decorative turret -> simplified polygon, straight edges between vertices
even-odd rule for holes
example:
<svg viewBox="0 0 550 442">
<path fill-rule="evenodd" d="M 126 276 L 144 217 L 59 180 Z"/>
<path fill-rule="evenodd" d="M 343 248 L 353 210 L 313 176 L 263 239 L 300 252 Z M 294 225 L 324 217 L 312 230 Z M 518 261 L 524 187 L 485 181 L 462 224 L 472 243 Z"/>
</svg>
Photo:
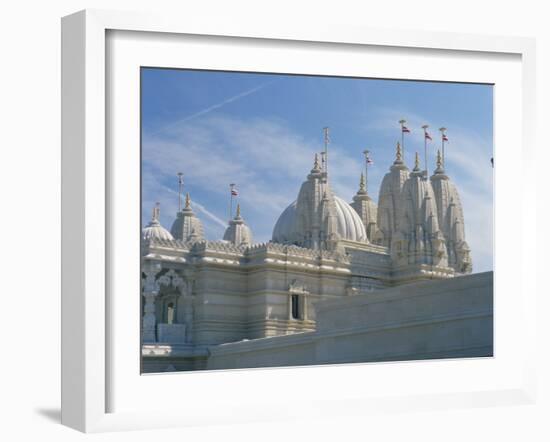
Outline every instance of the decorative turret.
<svg viewBox="0 0 550 442">
<path fill-rule="evenodd" d="M 318 156 L 316 154 L 313 168 L 300 189 L 297 200 L 288 206 L 279 218 L 274 228 L 272 241 L 277 243 L 292 244 L 311 249 L 333 249 L 338 241 L 342 239 L 361 242 L 365 242 L 367 238 L 365 228 L 361 219 L 352 207 L 343 200 L 334 195 L 330 187 L 325 161 L 325 171 L 319 165 Z"/>
<path fill-rule="evenodd" d="M 160 216 L 160 204 L 157 202 L 152 212 L 152 216 L 151 220 L 143 230 L 142 233 L 142 238 L 147 241 L 156 239 L 167 240 L 173 240 L 173 236 L 161 225 L 159 220 Z"/>
<path fill-rule="evenodd" d="M 187 242 L 192 242 L 204 240 L 204 231 L 203 226 L 199 218 L 194 213 L 192 209 L 189 193 L 186 194 L 185 205 L 183 209 L 177 213 L 177 217 L 171 228 L 171 233 L 174 238 Z"/>
<path fill-rule="evenodd" d="M 403 161 L 400 143 L 398 141 L 396 149 L 396 158 L 388 173 L 384 177 L 380 188 L 377 215 L 377 226 L 381 233 L 376 243 L 389 247 L 391 246 L 393 232 L 397 230 L 397 222 L 396 211 L 399 204 L 400 196 L 404 183 L 409 178 L 409 171 Z"/>
<path fill-rule="evenodd" d="M 297 200 L 297 207 L 296 228 L 302 237 L 295 238 L 295 241 L 301 246 L 314 249 L 318 249 L 325 248 L 325 242 L 327 237 L 327 233 L 325 229 L 326 219 L 331 212 L 331 205 L 332 193 L 330 190 L 326 173 L 322 173 L 318 166 L 318 157 L 316 153 L 313 168 L 308 176 L 306 181 L 302 184 Z"/>
<path fill-rule="evenodd" d="M 241 216 L 240 208 L 240 204 L 237 204 L 236 215 L 229 223 L 229 225 L 226 230 L 223 239 L 232 243 L 238 246 L 248 246 L 252 244 L 252 233 L 250 228 L 246 225 L 244 220 Z"/>
<path fill-rule="evenodd" d="M 414 168 L 409 177 L 403 186 L 399 203 L 397 207 L 397 226 L 391 246 L 391 254 L 397 267 L 425 265 L 441 267 L 447 267 L 447 256 L 444 237 L 440 230 L 437 217 L 433 214 L 438 212 L 431 183 L 423 179 L 423 173 L 420 169 L 419 159 L 417 154 Z"/>
<path fill-rule="evenodd" d="M 361 218 L 365 227 L 368 240 L 373 243 L 381 239 L 381 233 L 377 226 L 377 207 L 375 202 L 370 197 L 367 192 L 364 174 L 362 172 L 360 180 L 359 189 L 353 198 L 353 202 L 350 204 L 355 210 Z"/>
<path fill-rule="evenodd" d="M 472 270 L 472 265 L 469 246 L 465 240 L 463 211 L 459 195 L 456 187 L 445 172 L 440 151 L 437 152 L 436 169 L 430 179 L 434 192 L 435 199 L 437 207 L 437 216 L 440 228 L 445 241 L 448 257 L 449 266 L 453 267 L 456 272 L 463 273 L 470 273 Z"/>
</svg>

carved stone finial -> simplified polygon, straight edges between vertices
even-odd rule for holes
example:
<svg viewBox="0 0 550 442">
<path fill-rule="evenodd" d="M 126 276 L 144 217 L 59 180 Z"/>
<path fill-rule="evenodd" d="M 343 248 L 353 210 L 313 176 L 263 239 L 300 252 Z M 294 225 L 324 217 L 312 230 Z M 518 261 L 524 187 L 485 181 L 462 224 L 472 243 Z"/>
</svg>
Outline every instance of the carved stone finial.
<svg viewBox="0 0 550 442">
<path fill-rule="evenodd" d="M 190 208 L 190 196 L 188 192 L 186 195 L 185 204 L 185 208 L 188 209 Z"/>
<path fill-rule="evenodd" d="M 313 162 L 313 169 L 311 169 L 311 173 L 317 173 L 321 172 L 321 167 L 319 164 L 319 155 L 320 154 L 316 153 Z"/>
<path fill-rule="evenodd" d="M 420 161 L 418 152 L 416 152 L 415 155 L 415 160 L 414 171 L 419 171 L 420 169 Z"/>
<path fill-rule="evenodd" d="M 359 192 L 363 193 L 364 192 L 366 191 L 365 181 L 365 177 L 363 172 L 362 171 L 360 181 Z"/>
<path fill-rule="evenodd" d="M 396 158 L 395 162 L 402 162 L 402 155 L 401 146 L 399 142 L 397 142 L 396 153 Z"/>
<path fill-rule="evenodd" d="M 240 209 L 240 204 L 237 204 L 236 213 L 236 218 L 240 218 L 241 214 Z"/>
</svg>

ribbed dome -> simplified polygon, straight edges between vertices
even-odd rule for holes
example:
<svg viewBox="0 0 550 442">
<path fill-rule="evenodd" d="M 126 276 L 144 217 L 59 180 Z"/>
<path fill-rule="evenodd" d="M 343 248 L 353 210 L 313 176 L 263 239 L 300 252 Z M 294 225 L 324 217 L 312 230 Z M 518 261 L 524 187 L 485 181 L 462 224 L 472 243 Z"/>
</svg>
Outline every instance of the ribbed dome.
<svg viewBox="0 0 550 442">
<path fill-rule="evenodd" d="M 173 237 L 169 231 L 160 225 L 159 221 L 151 221 L 143 230 L 142 235 L 144 240 L 156 239 L 169 240 L 173 240 Z"/>
<path fill-rule="evenodd" d="M 148 224 L 142 231 L 142 238 L 145 240 L 159 239 L 164 240 L 172 240 L 174 239 L 170 232 L 161 225 L 158 219 L 160 214 L 160 209 L 158 203 L 153 210 L 153 213 L 151 221 Z"/>
<path fill-rule="evenodd" d="M 355 210 L 345 201 L 337 196 L 333 196 L 336 210 L 336 233 L 340 239 L 344 239 L 356 241 L 365 241 L 367 237 L 364 224 Z M 303 233 L 296 231 L 296 221 L 297 203 L 295 200 L 283 211 L 275 225 L 272 237 L 272 241 L 280 243 L 288 243 L 298 240 Z"/>
</svg>

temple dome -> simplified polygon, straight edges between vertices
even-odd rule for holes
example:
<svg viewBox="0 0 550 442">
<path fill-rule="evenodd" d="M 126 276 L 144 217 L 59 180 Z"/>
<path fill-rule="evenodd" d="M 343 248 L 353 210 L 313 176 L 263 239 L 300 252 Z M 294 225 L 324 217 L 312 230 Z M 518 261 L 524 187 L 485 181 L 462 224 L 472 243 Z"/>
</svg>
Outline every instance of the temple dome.
<svg viewBox="0 0 550 442">
<path fill-rule="evenodd" d="M 153 211 L 152 219 L 142 231 L 142 238 L 147 241 L 155 239 L 166 240 L 173 240 L 173 237 L 170 232 L 161 225 L 159 221 L 160 210 L 158 202 Z"/>
<path fill-rule="evenodd" d="M 339 239 L 343 239 L 355 241 L 365 241 L 367 237 L 365 227 L 358 213 L 344 200 L 334 195 L 333 196 L 335 211 L 336 229 L 336 233 Z M 297 201 L 294 201 L 283 211 L 275 225 L 272 237 L 272 241 L 280 243 L 293 243 L 300 239 L 304 233 L 297 231 L 296 227 Z"/>
</svg>

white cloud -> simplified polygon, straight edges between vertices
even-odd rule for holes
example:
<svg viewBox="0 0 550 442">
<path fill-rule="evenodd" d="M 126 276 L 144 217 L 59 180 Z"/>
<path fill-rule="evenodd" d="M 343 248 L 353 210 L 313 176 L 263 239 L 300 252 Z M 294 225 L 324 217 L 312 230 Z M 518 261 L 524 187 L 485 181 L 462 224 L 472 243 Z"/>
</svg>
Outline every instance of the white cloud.
<svg viewBox="0 0 550 442">
<path fill-rule="evenodd" d="M 322 139 L 306 139 L 290 130 L 284 122 L 278 120 L 258 119 L 243 120 L 221 115 L 198 119 L 191 124 L 179 124 L 161 134 L 145 135 L 143 152 L 144 174 L 156 177 L 157 183 L 175 181 L 175 173 L 181 169 L 186 183 L 205 189 L 219 202 L 218 207 L 202 207 L 203 213 L 221 219 L 220 213 L 225 213 L 227 208 L 224 202 L 227 195 L 229 183 L 235 182 L 240 191 L 239 199 L 243 206 L 243 214 L 250 223 L 258 241 L 265 241 L 269 239 L 277 217 L 296 197 L 300 186 L 313 164 L 314 153 L 322 150 Z M 362 165 L 359 159 L 350 157 L 336 145 L 331 146 L 330 161 L 331 181 L 336 192 L 350 201 L 357 188 Z M 143 192 L 154 191 L 154 186 Z"/>
</svg>

